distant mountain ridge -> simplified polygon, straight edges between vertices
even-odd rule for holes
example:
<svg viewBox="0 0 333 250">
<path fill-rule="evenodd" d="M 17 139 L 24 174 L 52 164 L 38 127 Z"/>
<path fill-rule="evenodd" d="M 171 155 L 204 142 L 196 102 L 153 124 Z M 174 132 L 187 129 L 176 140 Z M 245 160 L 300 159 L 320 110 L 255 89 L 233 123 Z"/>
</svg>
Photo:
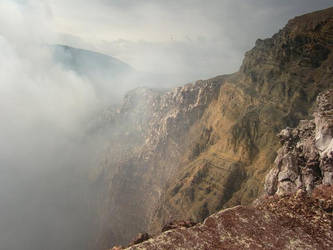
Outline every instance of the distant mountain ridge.
<svg viewBox="0 0 333 250">
<path fill-rule="evenodd" d="M 105 105 L 114 104 L 119 102 L 126 91 L 135 87 L 138 83 L 138 81 L 134 82 L 134 79 L 137 79 L 138 73 L 128 64 L 114 57 L 96 52 L 72 47 L 65 45 L 54 45 L 50 47 L 53 51 L 53 57 L 56 63 L 57 63 L 66 70 L 72 71 L 84 80 L 88 80 L 94 90 L 99 101 Z"/>
<path fill-rule="evenodd" d="M 93 73 L 104 73 L 108 75 L 114 75 L 114 76 L 128 72 L 133 70 L 133 68 L 124 62 L 114 57 L 100 53 L 83 49 L 76 48 L 65 45 L 58 44 L 53 46 L 54 50 L 54 57 L 56 61 L 61 63 L 65 67 L 83 75 Z"/>
</svg>

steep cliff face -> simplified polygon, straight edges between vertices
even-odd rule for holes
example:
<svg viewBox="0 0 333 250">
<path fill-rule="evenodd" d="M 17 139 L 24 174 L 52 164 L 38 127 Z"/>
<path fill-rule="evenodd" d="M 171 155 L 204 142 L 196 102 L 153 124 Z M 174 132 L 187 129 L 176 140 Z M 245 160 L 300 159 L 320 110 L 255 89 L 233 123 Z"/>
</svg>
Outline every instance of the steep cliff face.
<svg viewBox="0 0 333 250">
<path fill-rule="evenodd" d="M 319 92 L 332 85 L 333 76 L 332 72 L 333 58 L 331 53 L 332 47 L 333 21 L 332 16 L 333 8 L 327 10 L 296 18 L 290 21 L 285 28 L 271 38 L 264 40 L 258 40 L 255 47 L 246 54 L 243 64 L 239 72 L 226 78 L 219 90 L 219 95 L 216 102 L 212 102 L 201 119 L 189 134 L 192 141 L 182 159 L 182 164 L 177 173 L 170 182 L 155 214 L 156 229 L 169 220 L 190 217 L 195 220 L 201 220 L 213 212 L 225 207 L 240 204 L 247 204 L 257 196 L 262 190 L 264 177 L 268 169 L 272 167 L 278 145 L 276 134 L 283 128 L 287 126 L 295 126 L 299 120 L 307 116 L 315 98 Z"/>
<path fill-rule="evenodd" d="M 110 134 L 110 146 L 98 179 L 103 191 L 101 211 L 102 231 L 105 235 L 101 238 L 102 246 L 128 242 L 139 231 L 157 231 L 166 223 L 172 220 L 190 218 L 195 221 L 200 221 L 220 209 L 234 205 L 251 203 L 262 190 L 265 175 L 272 166 L 279 146 L 276 134 L 287 126 L 295 127 L 299 120 L 307 118 L 311 107 L 318 93 L 333 85 L 333 56 L 331 52 L 333 47 L 333 8 L 321 11 L 295 18 L 288 22 L 287 26 L 271 38 L 257 41 L 255 47 L 246 54 L 239 72 L 187 85 L 168 91 L 140 89 L 128 94 L 123 105 L 110 121 L 110 127 L 118 128 Z"/>
<path fill-rule="evenodd" d="M 131 91 L 125 98 L 124 102 L 117 112 L 112 112 L 112 116 L 104 126 L 112 127 L 110 135 L 111 143 L 107 152 L 98 180 L 103 190 L 101 212 L 100 210 L 103 236 L 99 239 L 101 245 L 108 246 L 111 242 L 126 243 L 139 232 L 148 228 L 152 214 L 168 179 L 172 176 L 179 165 L 179 160 L 187 145 L 187 132 L 200 118 L 210 102 L 217 98 L 217 91 L 219 87 L 217 81 L 224 77 L 220 77 L 207 81 L 201 81 L 168 91 L 156 90 L 141 88 Z"/>
</svg>

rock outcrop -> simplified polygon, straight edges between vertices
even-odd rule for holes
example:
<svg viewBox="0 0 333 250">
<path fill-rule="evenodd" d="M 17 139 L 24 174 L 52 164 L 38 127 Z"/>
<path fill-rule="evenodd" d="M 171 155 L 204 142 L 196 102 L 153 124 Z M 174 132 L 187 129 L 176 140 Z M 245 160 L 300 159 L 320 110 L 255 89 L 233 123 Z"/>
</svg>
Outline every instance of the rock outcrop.
<svg viewBox="0 0 333 250">
<path fill-rule="evenodd" d="M 239 72 L 187 85 L 171 90 L 156 90 L 141 88 L 130 92 L 126 97 L 122 106 L 108 118 L 104 125 L 110 128 L 110 144 L 100 170 L 96 175 L 96 182 L 101 191 L 101 206 L 100 216 L 102 236 L 100 240 L 102 247 L 106 248 L 116 244 L 125 244 L 141 231 L 157 232 L 168 222 L 176 220 L 189 220 L 200 222 L 210 215 L 224 208 L 251 203 L 263 190 L 266 173 L 274 166 L 277 150 L 280 146 L 276 134 L 284 128 L 297 126 L 300 120 L 308 119 L 311 112 L 311 108 L 319 93 L 333 86 L 333 8 L 293 18 L 285 27 L 271 38 L 257 41 L 255 47 L 246 54 Z M 330 181 L 330 176 L 324 155 L 327 145 L 327 137 L 317 139 L 317 146 L 323 156 L 319 174 L 324 176 L 319 178 L 314 170 L 313 180 L 302 180 L 304 186 L 316 185 L 319 180 Z M 298 174 L 283 177 L 282 170 L 279 179 L 296 181 Z M 274 193 L 278 184 L 274 176 L 269 193 Z M 317 125 L 324 131 L 326 125 L 320 120 Z M 305 164 L 312 164 L 309 157 Z"/>
<path fill-rule="evenodd" d="M 275 161 L 276 167 L 272 169 L 266 177 L 265 188 L 266 193 L 270 195 L 276 194 L 280 195 L 293 193 L 300 189 L 311 192 L 315 186 L 320 184 L 333 185 L 333 90 L 331 89 L 319 95 L 317 99 L 313 120 L 302 120 L 298 126 L 294 129 L 288 128 L 282 130 L 279 134 L 280 141 L 283 146 L 279 149 L 277 157 Z"/>
</svg>

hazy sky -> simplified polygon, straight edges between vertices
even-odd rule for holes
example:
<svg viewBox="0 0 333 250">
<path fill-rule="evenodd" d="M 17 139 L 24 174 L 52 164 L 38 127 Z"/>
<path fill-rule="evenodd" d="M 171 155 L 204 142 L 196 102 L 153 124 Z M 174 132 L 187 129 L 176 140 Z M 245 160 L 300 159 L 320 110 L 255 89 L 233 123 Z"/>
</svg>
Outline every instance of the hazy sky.
<svg viewBox="0 0 333 250">
<path fill-rule="evenodd" d="M 21 0 L 16 0 L 25 15 L 33 16 L 31 22 L 37 21 L 29 31 L 35 33 L 48 27 L 48 37 L 42 39 L 102 52 L 120 58 L 138 70 L 166 75 L 179 84 L 199 78 L 206 78 L 223 73 L 230 73 L 238 70 L 244 53 L 252 47 L 256 39 L 268 37 L 275 33 L 286 24 L 287 20 L 297 15 L 333 6 L 332 0 L 204 0 L 180 0 L 174 1 L 154 0 Z M 14 1 L 6 0 L 0 0 L 4 5 Z"/>
<path fill-rule="evenodd" d="M 239 68 L 244 52 L 252 47 L 256 39 L 268 37 L 275 33 L 286 24 L 287 20 L 297 15 L 333 6 L 333 2 L 329 0 L 199 0 L 179 0 L 175 1 L 155 0 L 96 0 L 92 1 L 72 0 L 48 0 L 47 8 L 52 17 L 56 32 L 61 35 L 59 39 L 64 43 L 99 51 L 115 56 L 129 63 L 135 68 L 145 71 L 153 71 L 157 73 L 173 74 L 179 77 L 179 82 L 200 78 L 206 78 L 222 73 L 231 73 Z"/>
</svg>

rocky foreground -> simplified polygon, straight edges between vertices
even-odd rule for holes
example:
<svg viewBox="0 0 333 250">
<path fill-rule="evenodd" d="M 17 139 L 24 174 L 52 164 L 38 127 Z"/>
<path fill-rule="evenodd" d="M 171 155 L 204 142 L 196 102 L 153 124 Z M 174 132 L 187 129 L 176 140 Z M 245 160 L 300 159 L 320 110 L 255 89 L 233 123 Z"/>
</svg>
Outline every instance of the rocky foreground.
<svg viewBox="0 0 333 250">
<path fill-rule="evenodd" d="M 148 240 L 140 244 L 134 245 L 126 249 L 219 249 L 316 249 L 321 250 L 333 248 L 333 228 L 332 220 L 333 198 L 333 186 L 321 186 L 316 188 L 311 196 L 301 191 L 295 194 L 281 197 L 268 197 L 261 201 L 260 205 L 254 206 L 238 206 L 224 210 L 208 217 L 205 221 L 190 228 L 182 227 L 167 231 L 154 238 Z M 119 246 L 112 249 L 122 249 Z"/>
</svg>

